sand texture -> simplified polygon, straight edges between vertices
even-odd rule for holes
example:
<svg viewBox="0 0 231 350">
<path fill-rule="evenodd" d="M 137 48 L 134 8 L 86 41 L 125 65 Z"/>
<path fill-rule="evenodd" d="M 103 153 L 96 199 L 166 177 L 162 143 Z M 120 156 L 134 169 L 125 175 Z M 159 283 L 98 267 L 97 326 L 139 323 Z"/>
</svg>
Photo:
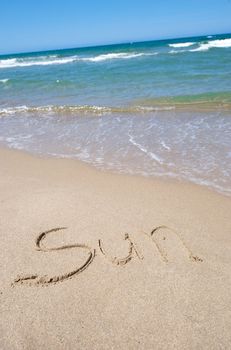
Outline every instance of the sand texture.
<svg viewBox="0 0 231 350">
<path fill-rule="evenodd" d="M 106 173 L 91 168 L 76 161 L 38 158 L 19 152 L 0 149 L 0 236 L 1 240 L 0 259 L 0 350 L 33 349 L 156 349 L 215 349 L 231 349 L 231 199 L 199 186 Z"/>
</svg>

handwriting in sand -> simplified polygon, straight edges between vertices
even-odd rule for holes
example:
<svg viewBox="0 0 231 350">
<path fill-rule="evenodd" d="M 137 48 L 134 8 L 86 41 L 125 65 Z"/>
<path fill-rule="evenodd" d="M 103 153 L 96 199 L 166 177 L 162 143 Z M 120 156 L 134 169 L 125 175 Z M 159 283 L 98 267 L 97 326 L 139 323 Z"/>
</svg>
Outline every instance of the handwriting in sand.
<svg viewBox="0 0 231 350">
<path fill-rule="evenodd" d="M 34 274 L 18 276 L 12 284 L 13 286 L 18 284 L 35 285 L 49 285 L 64 281 L 78 275 L 88 268 L 95 258 L 96 253 L 96 249 L 93 248 L 86 244 L 76 244 L 57 246 L 59 247 L 48 248 L 44 243 L 45 238 L 52 233 L 67 229 L 66 227 L 57 227 L 40 233 L 36 239 L 36 249 L 41 252 L 58 251 L 69 249 L 83 249 L 88 253 L 85 261 L 82 265 L 77 267 L 73 270 L 63 274 L 50 277 L 46 275 L 41 276 Z M 168 262 L 168 251 L 162 247 L 159 242 L 158 239 L 159 234 L 165 230 L 165 234 L 163 238 L 165 240 L 169 233 L 176 236 L 179 241 L 189 260 L 193 262 L 201 262 L 204 260 L 193 254 L 180 235 L 174 230 L 166 226 L 158 226 L 152 230 L 150 234 L 143 232 L 143 233 L 150 238 L 161 258 L 164 263 Z M 125 233 L 124 240 L 128 242 L 128 254 L 124 257 L 119 258 L 117 257 L 112 257 L 107 254 L 103 246 L 102 240 L 98 239 L 98 248 L 100 253 L 111 263 L 120 266 L 124 266 L 134 258 L 136 257 L 141 260 L 145 259 L 141 253 L 140 253 L 138 248 L 131 238 L 129 234 Z"/>
</svg>

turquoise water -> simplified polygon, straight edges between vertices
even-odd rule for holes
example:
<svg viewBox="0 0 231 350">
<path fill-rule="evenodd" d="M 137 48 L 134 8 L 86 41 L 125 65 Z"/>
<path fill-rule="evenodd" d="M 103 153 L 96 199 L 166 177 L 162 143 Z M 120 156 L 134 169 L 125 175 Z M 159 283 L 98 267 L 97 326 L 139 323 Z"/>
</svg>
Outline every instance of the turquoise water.
<svg viewBox="0 0 231 350">
<path fill-rule="evenodd" d="M 151 176 L 172 177 L 206 185 L 226 194 L 231 194 L 231 143 L 230 139 L 231 123 L 231 35 L 212 36 L 116 45 L 0 56 L 0 142 L 5 145 L 43 155 L 76 158 L 99 167 L 121 172 Z"/>
</svg>

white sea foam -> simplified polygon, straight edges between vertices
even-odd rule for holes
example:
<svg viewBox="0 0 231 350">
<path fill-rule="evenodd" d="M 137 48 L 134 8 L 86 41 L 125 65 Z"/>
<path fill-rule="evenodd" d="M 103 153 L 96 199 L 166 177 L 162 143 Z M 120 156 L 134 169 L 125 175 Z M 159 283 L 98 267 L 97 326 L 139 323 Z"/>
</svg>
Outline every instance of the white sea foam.
<svg viewBox="0 0 231 350">
<path fill-rule="evenodd" d="M 175 106 L 163 106 L 159 107 L 155 106 L 151 107 L 153 106 L 136 106 L 135 105 L 134 110 L 139 111 L 149 112 L 162 111 L 167 111 L 174 110 L 175 108 Z"/>
<path fill-rule="evenodd" d="M 75 62 L 79 61 L 98 62 L 109 60 L 120 59 L 130 59 L 139 57 L 144 56 L 153 56 L 158 54 L 157 52 L 147 53 L 134 53 L 136 52 L 126 53 L 121 52 L 119 53 L 113 53 L 103 54 L 91 57 L 85 57 L 73 56 L 65 57 L 49 56 L 32 57 L 22 58 L 16 58 L 6 59 L 0 60 L 0 69 L 12 68 L 21 67 L 40 66 L 53 65 L 66 64 Z"/>
<path fill-rule="evenodd" d="M 162 139 L 161 143 L 162 147 L 169 151 L 170 150 L 172 150 L 170 149 L 172 148 L 167 145 L 166 144 Z"/>
<path fill-rule="evenodd" d="M 194 49 L 189 50 L 192 52 L 205 51 L 206 51 L 212 48 L 227 48 L 231 47 L 231 38 L 227 39 L 213 40 L 206 42 L 208 43 L 201 43 L 199 47 Z"/>
<path fill-rule="evenodd" d="M 0 83 L 7 83 L 9 80 L 10 79 L 0 79 Z"/>
<path fill-rule="evenodd" d="M 168 53 L 173 54 L 177 54 L 185 52 L 188 52 L 188 50 L 179 50 L 181 51 L 177 50 L 172 50 Z"/>
<path fill-rule="evenodd" d="M 0 60 L 0 69 L 3 68 L 9 68 L 22 67 L 37 66 L 52 65 L 65 64 L 73 62 L 77 60 L 78 60 L 77 56 L 72 56 L 70 57 L 61 58 L 55 59 L 50 59 L 48 56 L 48 59 L 37 60 L 33 58 L 29 59 L 21 59 L 23 58 L 18 59 L 14 58 L 12 59 L 8 59 Z"/>
<path fill-rule="evenodd" d="M 194 42 L 188 42 L 184 43 L 179 43 L 173 44 L 169 44 L 170 47 L 177 48 L 182 48 L 191 46 L 195 44 Z"/>
<path fill-rule="evenodd" d="M 99 62 L 108 60 L 119 59 L 129 59 L 144 56 L 156 55 L 157 53 L 155 52 L 153 53 L 113 53 L 103 54 L 93 57 L 89 57 L 83 58 L 80 60 L 94 62 Z"/>
<path fill-rule="evenodd" d="M 20 114 L 25 113 L 49 113 L 53 114 L 62 113 L 79 113 L 83 114 L 92 113 L 97 115 L 101 115 L 115 113 L 132 113 L 141 112 L 145 113 L 152 112 L 157 112 L 174 110 L 176 108 L 173 106 L 163 106 L 159 107 L 151 106 L 146 106 L 116 107 L 105 106 L 89 105 L 55 105 L 33 106 L 29 106 L 24 105 L 20 106 L 6 107 L 0 108 L 0 116 L 7 116 L 14 115 L 20 113 Z"/>
<path fill-rule="evenodd" d="M 9 107 L 1 108 L 0 109 L 0 115 L 10 115 L 14 114 L 18 112 L 24 112 L 28 110 L 28 107 L 24 105 L 24 106 Z"/>
<path fill-rule="evenodd" d="M 37 113 L 41 112 L 43 113 L 47 113 L 51 112 L 51 113 L 68 112 L 72 113 L 73 112 L 79 112 L 84 113 L 82 112 L 103 113 L 109 113 L 113 111 L 113 108 L 102 106 L 96 106 L 80 105 L 72 106 L 60 105 L 56 106 L 54 105 L 38 106 L 34 106 L 36 107 L 23 105 L 21 106 L 20 106 L 0 108 L 0 115 L 13 115 L 19 113 Z"/>
<path fill-rule="evenodd" d="M 147 150 L 146 148 L 134 140 L 133 136 L 129 134 L 128 133 L 129 138 L 129 142 L 133 144 L 136 147 L 142 152 L 144 153 L 153 160 L 160 164 L 163 164 L 164 163 L 163 159 L 162 159 L 152 152 Z"/>
</svg>

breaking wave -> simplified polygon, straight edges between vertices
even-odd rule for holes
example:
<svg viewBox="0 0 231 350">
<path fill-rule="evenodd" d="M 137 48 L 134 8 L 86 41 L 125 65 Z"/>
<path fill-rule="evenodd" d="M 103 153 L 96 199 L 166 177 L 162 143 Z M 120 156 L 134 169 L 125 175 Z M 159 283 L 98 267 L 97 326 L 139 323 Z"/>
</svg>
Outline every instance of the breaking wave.
<svg viewBox="0 0 231 350">
<path fill-rule="evenodd" d="M 169 44 L 169 47 L 178 48 L 183 48 L 191 46 L 195 44 L 194 42 L 188 42 L 184 43 L 179 43 L 173 44 Z"/>
<path fill-rule="evenodd" d="M 98 55 L 91 57 L 81 57 L 76 55 L 67 57 L 59 58 L 56 56 L 48 56 L 36 58 L 37 57 L 23 58 L 16 58 L 4 59 L 0 60 L 0 69 L 8 68 L 23 67 L 38 66 L 55 65 L 66 64 L 80 61 L 91 62 L 98 62 L 110 60 L 121 59 L 130 59 L 137 58 L 143 56 L 152 56 L 157 55 L 157 52 L 149 53 L 137 53 L 133 52 L 129 53 L 119 52 L 121 53 L 111 53 Z"/>
<path fill-rule="evenodd" d="M 212 40 L 206 43 L 201 43 L 199 47 L 194 49 L 191 49 L 190 52 L 193 52 L 206 51 L 212 48 L 227 48 L 231 47 L 231 40 L 230 38 L 228 39 Z"/>
<path fill-rule="evenodd" d="M 73 106 L 65 105 L 58 105 L 36 106 L 31 106 L 21 105 L 23 106 L 7 107 L 0 108 L 0 116 L 12 115 L 25 113 L 30 114 L 36 113 L 61 114 L 85 114 L 89 113 L 99 115 L 105 114 L 120 113 L 120 114 L 127 113 L 138 113 L 138 112 L 142 113 L 156 111 L 168 111 L 174 109 L 174 106 L 141 106 L 115 107 L 102 106 L 80 105 Z"/>
<path fill-rule="evenodd" d="M 134 100 L 132 104 L 123 106 L 109 106 L 87 105 L 55 105 L 33 106 L 25 106 L 27 105 L 4 107 L 0 107 L 0 117 L 21 114 L 34 115 L 32 114 L 49 115 L 90 115 L 119 114 L 134 114 L 180 110 L 188 111 L 201 110 L 211 111 L 218 110 L 231 110 L 231 92 L 218 92 L 216 93 L 207 93 L 195 95 L 183 95 L 168 97 L 142 99 Z"/>
<path fill-rule="evenodd" d="M 107 54 L 103 54 L 93 57 L 88 57 L 80 59 L 80 60 L 84 61 L 97 62 L 109 60 L 118 59 L 129 59 L 144 56 L 151 55 L 155 55 L 158 53 L 147 54 L 149 53 L 109 53 Z"/>
<path fill-rule="evenodd" d="M 0 83 L 7 83 L 9 80 L 10 79 L 0 79 Z"/>
<path fill-rule="evenodd" d="M 168 53 L 173 54 L 175 54 L 185 52 L 195 52 L 206 51 L 212 48 L 227 48 L 231 47 L 231 38 L 228 39 L 212 40 L 205 42 L 198 42 L 200 43 L 192 42 L 183 43 L 169 44 L 168 46 L 173 48 L 176 49 L 186 48 L 197 45 L 198 46 L 194 48 L 190 48 L 189 50 L 172 50 Z"/>
<path fill-rule="evenodd" d="M 0 68 L 4 69 L 5 68 L 25 67 L 34 66 L 56 65 L 61 64 L 65 64 L 73 62 L 76 60 L 76 57 L 67 57 L 63 58 L 51 59 L 48 57 L 47 59 L 43 59 L 37 60 L 35 58 L 25 59 L 22 58 L 18 59 L 15 58 L 9 59 L 0 60 Z"/>
</svg>

